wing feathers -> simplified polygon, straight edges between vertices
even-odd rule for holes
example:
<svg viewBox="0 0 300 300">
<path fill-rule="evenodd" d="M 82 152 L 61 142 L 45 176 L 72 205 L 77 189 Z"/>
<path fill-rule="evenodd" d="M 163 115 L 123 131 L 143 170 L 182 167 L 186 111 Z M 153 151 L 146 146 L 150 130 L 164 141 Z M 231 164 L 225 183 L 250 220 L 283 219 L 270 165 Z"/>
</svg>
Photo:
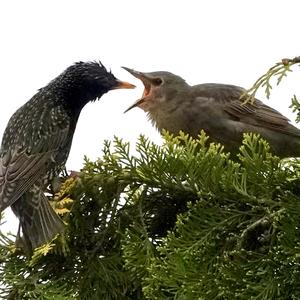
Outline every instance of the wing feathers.
<svg viewBox="0 0 300 300">
<path fill-rule="evenodd" d="M 43 148 L 47 145 L 47 151 L 44 151 L 28 154 L 25 149 L 21 150 L 18 146 L 16 149 L 11 149 L 5 152 L 0 160 L 0 211 L 11 205 L 27 191 L 35 182 L 43 177 L 47 174 L 50 164 L 58 166 L 62 163 L 61 161 L 54 162 L 54 158 L 64 151 L 66 146 L 69 129 L 69 126 L 64 129 L 53 133 L 53 135 L 48 137 L 43 143 L 41 142 L 38 144 L 44 144 Z M 41 148 L 36 150 L 42 150 Z"/>
<path fill-rule="evenodd" d="M 214 105 L 216 110 L 222 111 L 234 120 L 237 121 L 254 126 L 263 127 L 269 129 L 278 131 L 288 135 L 300 136 L 300 130 L 290 124 L 289 119 L 276 110 L 266 105 L 262 102 L 256 99 L 251 104 L 250 102 L 243 104 L 239 97 L 246 91 L 239 87 L 231 85 L 215 84 L 202 84 L 193 87 L 192 92 L 193 96 L 200 101 L 204 98 L 207 99 L 212 99 L 212 101 L 207 102 L 207 105 Z"/>
</svg>

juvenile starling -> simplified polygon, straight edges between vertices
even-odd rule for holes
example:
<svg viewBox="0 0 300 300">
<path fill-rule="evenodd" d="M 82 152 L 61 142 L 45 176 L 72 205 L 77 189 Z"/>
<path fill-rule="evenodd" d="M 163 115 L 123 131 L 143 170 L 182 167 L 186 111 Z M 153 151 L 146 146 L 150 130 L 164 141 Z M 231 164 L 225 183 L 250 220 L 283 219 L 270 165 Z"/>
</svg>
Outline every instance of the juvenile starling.
<svg viewBox="0 0 300 300">
<path fill-rule="evenodd" d="M 15 214 L 19 219 L 26 247 L 31 250 L 52 239 L 55 235 L 63 230 L 63 222 L 50 205 L 44 193 L 51 180 L 58 175 L 64 166 L 68 157 L 77 121 L 83 107 L 90 101 L 98 99 L 109 90 L 121 88 L 133 88 L 134 86 L 128 83 L 120 81 L 99 62 L 78 62 L 68 68 L 46 86 L 42 88 L 26 103 L 15 112 L 10 119 L 3 136 L 0 154 L 0 212 L 10 206 Z"/>
<path fill-rule="evenodd" d="M 184 79 L 169 72 L 161 72 L 144 73 L 123 67 L 134 76 L 142 81 L 144 85 L 144 92 L 141 99 L 138 100 L 125 111 L 127 111 L 135 107 L 139 107 L 145 111 L 152 122 L 159 130 L 165 129 L 171 133 L 177 135 L 180 130 L 191 135 L 193 137 L 197 137 L 201 130 L 205 131 L 212 142 L 218 142 L 224 145 L 225 149 L 232 152 L 237 152 L 242 140 L 243 133 L 248 132 L 258 133 L 268 141 L 274 153 L 280 157 L 300 157 L 300 130 L 290 124 L 288 119 L 276 110 L 255 99 L 253 103 L 243 104 L 240 99 L 241 95 L 246 91 L 243 88 L 231 85 L 210 83 L 191 86 L 186 83 Z"/>
</svg>

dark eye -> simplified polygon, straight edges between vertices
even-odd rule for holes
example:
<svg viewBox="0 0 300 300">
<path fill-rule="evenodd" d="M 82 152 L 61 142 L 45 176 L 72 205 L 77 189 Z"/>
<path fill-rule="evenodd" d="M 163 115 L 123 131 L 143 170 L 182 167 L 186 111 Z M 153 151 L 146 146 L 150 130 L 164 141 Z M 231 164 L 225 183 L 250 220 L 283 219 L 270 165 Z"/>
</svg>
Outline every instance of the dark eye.
<svg viewBox="0 0 300 300">
<path fill-rule="evenodd" d="M 154 78 L 152 82 L 153 82 L 154 85 L 158 86 L 162 84 L 163 82 L 161 78 Z"/>
</svg>

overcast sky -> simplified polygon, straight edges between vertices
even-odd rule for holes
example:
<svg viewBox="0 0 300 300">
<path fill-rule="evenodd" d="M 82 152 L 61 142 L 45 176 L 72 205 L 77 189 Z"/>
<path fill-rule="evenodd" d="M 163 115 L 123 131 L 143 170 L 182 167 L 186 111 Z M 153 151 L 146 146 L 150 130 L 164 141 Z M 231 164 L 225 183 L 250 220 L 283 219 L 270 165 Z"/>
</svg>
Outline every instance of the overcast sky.
<svg viewBox="0 0 300 300">
<path fill-rule="evenodd" d="M 120 79 L 132 82 L 138 86 L 135 90 L 124 90 L 112 91 L 102 97 L 101 101 L 88 104 L 82 112 L 74 138 L 67 169 L 77 170 L 81 168 L 84 154 L 93 159 L 100 155 L 104 139 L 111 139 L 116 135 L 134 143 L 142 132 L 156 142 L 160 142 L 160 136 L 147 120 L 143 111 L 136 108 L 125 114 L 122 112 L 142 94 L 142 84 L 120 67 L 125 66 L 141 71 L 152 71 L 165 70 L 170 71 L 186 79 L 189 84 L 195 84 L 207 82 L 229 83 L 249 88 L 256 79 L 284 57 L 300 56 L 299 21 L 300 2 L 296 0 L 274 1 L 250 0 L 240 1 L 236 0 L 184 1 L 169 0 L 69 1 L 10 0 L 0 2 L 0 35 L 1 41 L 0 54 L 0 91 L 1 103 L 0 136 L 1 136 L 12 113 L 34 95 L 39 88 L 45 85 L 70 65 L 77 61 L 99 60 Z M 270 100 L 266 100 L 263 93 L 259 92 L 259 98 L 276 108 L 291 119 L 296 119 L 288 108 L 293 94 L 300 96 L 300 70 L 296 68 L 285 82 L 274 90 Z M 11 221 L 5 226 L 15 228 L 16 222 Z"/>
</svg>

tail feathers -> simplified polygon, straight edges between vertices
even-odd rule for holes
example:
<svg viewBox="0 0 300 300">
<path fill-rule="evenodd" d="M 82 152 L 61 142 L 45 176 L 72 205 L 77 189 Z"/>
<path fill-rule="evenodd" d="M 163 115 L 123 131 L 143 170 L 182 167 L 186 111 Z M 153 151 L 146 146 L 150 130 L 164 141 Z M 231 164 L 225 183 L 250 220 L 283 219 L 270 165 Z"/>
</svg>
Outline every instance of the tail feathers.
<svg viewBox="0 0 300 300">
<path fill-rule="evenodd" d="M 26 248 L 33 249 L 40 246 L 45 243 L 51 241 L 55 236 L 57 234 L 63 231 L 64 225 L 62 221 L 50 205 L 48 199 L 41 190 L 37 193 L 27 193 L 12 205 L 12 209 L 19 218 L 22 231 Z"/>
</svg>

